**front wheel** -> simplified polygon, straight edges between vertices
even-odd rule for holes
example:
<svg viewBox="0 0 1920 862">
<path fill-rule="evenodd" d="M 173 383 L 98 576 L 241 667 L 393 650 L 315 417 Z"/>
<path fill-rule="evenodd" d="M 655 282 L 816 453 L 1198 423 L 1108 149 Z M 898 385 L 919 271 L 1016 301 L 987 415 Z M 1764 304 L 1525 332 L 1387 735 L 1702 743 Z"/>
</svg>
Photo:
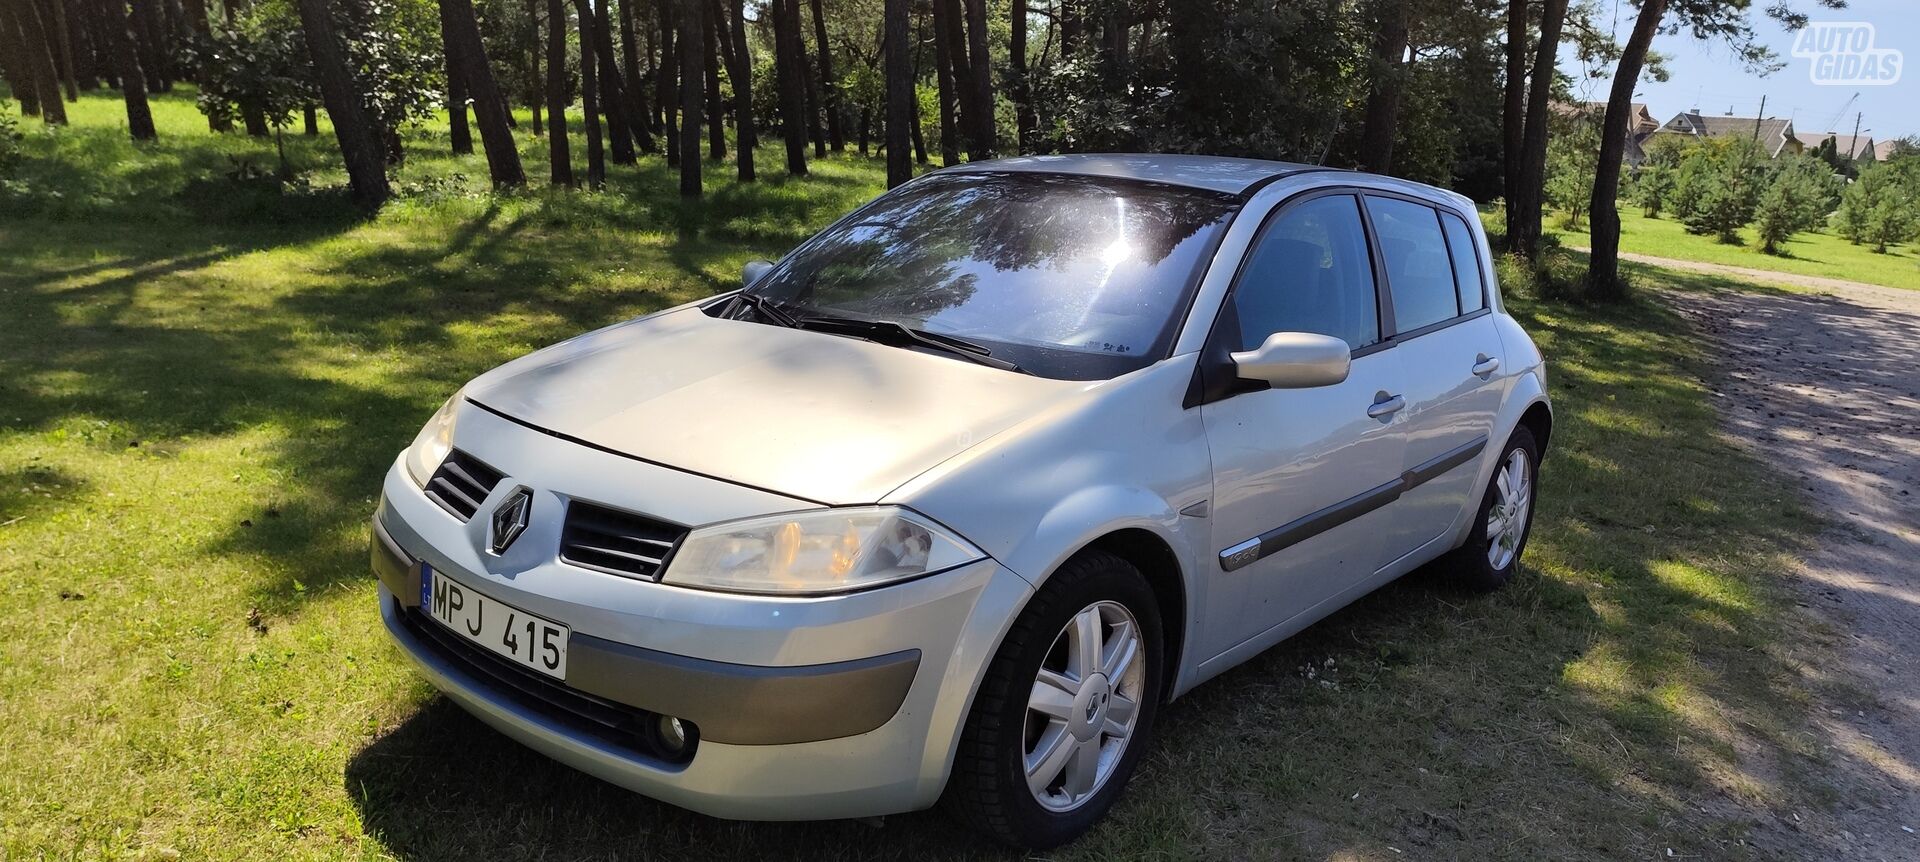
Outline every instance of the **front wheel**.
<svg viewBox="0 0 1920 862">
<path fill-rule="evenodd" d="M 1451 555 L 1446 568 L 1452 580 L 1468 589 L 1489 591 L 1505 585 L 1517 570 L 1531 527 L 1539 450 L 1530 430 L 1523 426 L 1516 429 L 1508 441 L 1484 492 L 1472 529 L 1465 544 Z"/>
<path fill-rule="evenodd" d="M 1016 621 L 991 664 L 966 723 L 947 796 L 966 820 L 1007 843 L 1037 849 L 1057 846 L 1082 834 L 1101 818 L 1123 788 L 1149 738 L 1163 684 L 1161 624 L 1151 589 L 1135 566 L 1111 554 L 1094 551 L 1075 557 L 1048 580 Z"/>
</svg>

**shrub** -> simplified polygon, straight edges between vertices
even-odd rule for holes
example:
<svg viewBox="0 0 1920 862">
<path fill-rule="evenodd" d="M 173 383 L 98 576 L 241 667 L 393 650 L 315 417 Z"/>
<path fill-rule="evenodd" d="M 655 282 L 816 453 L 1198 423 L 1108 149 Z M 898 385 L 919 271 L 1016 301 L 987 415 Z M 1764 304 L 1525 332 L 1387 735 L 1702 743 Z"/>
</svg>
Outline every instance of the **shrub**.
<svg viewBox="0 0 1920 862">
<path fill-rule="evenodd" d="M 1796 233 L 1816 229 L 1833 206 L 1835 174 L 1823 160 L 1800 156 L 1781 159 L 1756 204 L 1756 227 L 1766 253 L 1778 253 L 1780 245 Z"/>
<path fill-rule="evenodd" d="M 1890 245 L 1911 240 L 1920 232 L 1920 189 L 1920 182 L 1913 176 L 1916 172 L 1882 166 L 1864 170 L 1859 178 L 1845 190 L 1840 207 L 1833 220 L 1837 230 L 1853 244 L 1872 243 L 1877 253 L 1885 253 Z"/>
<path fill-rule="evenodd" d="M 1647 164 L 1635 175 L 1632 192 L 1634 201 L 1640 205 L 1645 216 L 1649 218 L 1657 218 L 1675 190 L 1675 171 L 1671 166 L 1656 164 Z"/>
<path fill-rule="evenodd" d="M 13 115 L 5 110 L 5 104 L 0 102 L 0 180 L 10 179 L 20 160 L 20 148 L 21 136 L 17 128 L 17 121 Z"/>
</svg>

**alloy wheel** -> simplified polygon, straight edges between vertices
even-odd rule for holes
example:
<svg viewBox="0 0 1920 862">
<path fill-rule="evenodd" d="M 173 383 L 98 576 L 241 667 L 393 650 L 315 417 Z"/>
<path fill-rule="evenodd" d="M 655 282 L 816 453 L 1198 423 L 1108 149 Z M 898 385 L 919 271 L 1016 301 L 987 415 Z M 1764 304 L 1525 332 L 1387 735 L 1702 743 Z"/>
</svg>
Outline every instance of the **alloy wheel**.
<svg viewBox="0 0 1920 862">
<path fill-rule="evenodd" d="M 1495 476 L 1495 498 L 1489 510 L 1486 528 L 1488 561 L 1494 570 L 1503 570 L 1513 563 L 1526 532 L 1532 498 L 1530 463 L 1526 449 L 1517 448 L 1511 451 Z"/>
<path fill-rule="evenodd" d="M 1041 806 L 1053 812 L 1069 812 L 1082 806 L 1102 788 L 1118 766 L 1136 727 L 1146 684 L 1144 645 L 1138 621 L 1126 607 L 1114 601 L 1099 601 L 1076 613 L 1057 635 L 1039 669 L 1027 703 L 1023 767 L 1029 788 Z"/>
</svg>

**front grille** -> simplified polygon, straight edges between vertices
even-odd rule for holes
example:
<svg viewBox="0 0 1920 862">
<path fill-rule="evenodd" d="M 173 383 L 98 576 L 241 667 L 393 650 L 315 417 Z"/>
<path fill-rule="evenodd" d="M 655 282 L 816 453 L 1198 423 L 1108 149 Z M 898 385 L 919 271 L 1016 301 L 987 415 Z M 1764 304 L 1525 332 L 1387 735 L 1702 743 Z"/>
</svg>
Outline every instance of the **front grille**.
<svg viewBox="0 0 1920 862">
<path fill-rule="evenodd" d="M 676 755 L 668 752 L 660 740 L 656 713 L 596 697 L 506 660 L 467 641 L 430 619 L 417 607 L 400 610 L 401 623 L 430 652 L 486 686 L 488 691 L 504 697 L 582 736 L 590 737 L 622 752 L 672 768 L 689 761 L 698 742 L 691 742 Z"/>
<path fill-rule="evenodd" d="M 569 505 L 561 537 L 560 559 L 573 565 L 620 576 L 651 580 L 657 579 L 667 559 L 687 530 L 681 526 L 640 515 L 573 500 Z"/>
<path fill-rule="evenodd" d="M 427 484 L 424 493 L 433 501 L 463 521 L 470 520 L 497 483 L 502 479 L 503 474 L 458 449 L 452 449 Z"/>
</svg>

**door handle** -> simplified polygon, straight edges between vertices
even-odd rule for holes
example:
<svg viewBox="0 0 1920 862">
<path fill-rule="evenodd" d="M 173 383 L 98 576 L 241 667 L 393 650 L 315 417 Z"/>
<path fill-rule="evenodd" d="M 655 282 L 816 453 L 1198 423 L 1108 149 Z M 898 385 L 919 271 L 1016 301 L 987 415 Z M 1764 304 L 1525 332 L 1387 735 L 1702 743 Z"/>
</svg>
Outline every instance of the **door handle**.
<svg viewBox="0 0 1920 862">
<path fill-rule="evenodd" d="M 1473 375 L 1484 378 L 1498 370 L 1500 366 L 1500 360 L 1495 357 L 1489 357 L 1484 354 L 1479 354 L 1471 370 Z"/>
<path fill-rule="evenodd" d="M 1404 397 L 1399 395 L 1394 395 L 1383 400 L 1378 400 L 1369 407 L 1366 412 L 1369 417 L 1376 419 L 1389 416 L 1402 410 L 1406 404 Z"/>
</svg>

